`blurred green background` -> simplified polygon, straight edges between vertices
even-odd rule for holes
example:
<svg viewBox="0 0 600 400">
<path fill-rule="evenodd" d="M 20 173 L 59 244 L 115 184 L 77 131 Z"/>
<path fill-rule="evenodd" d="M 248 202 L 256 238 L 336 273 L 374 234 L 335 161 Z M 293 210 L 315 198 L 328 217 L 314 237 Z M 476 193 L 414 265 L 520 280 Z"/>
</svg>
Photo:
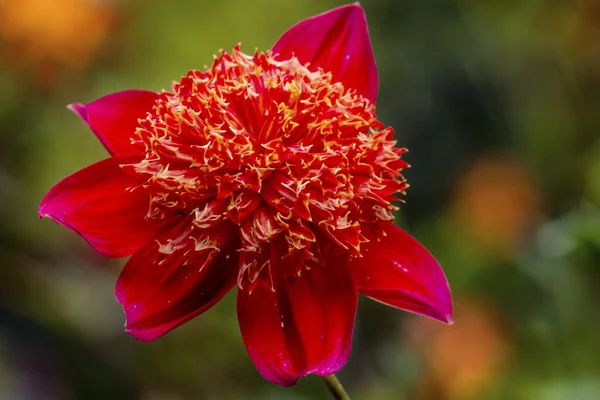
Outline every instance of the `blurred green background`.
<svg viewBox="0 0 600 400">
<path fill-rule="evenodd" d="M 411 186 L 397 221 L 427 246 L 444 266 L 455 297 L 455 325 L 449 327 L 368 301 L 361 301 L 350 361 L 339 375 L 354 399 L 487 399 L 600 400 L 600 78 L 600 0 L 364 0 L 381 83 L 377 106 L 380 119 L 397 129 L 399 145 L 411 149 L 406 158 L 412 167 L 406 174 Z M 39 200 L 54 183 L 78 169 L 107 156 L 87 127 L 64 107 L 72 101 L 88 102 L 105 94 L 129 88 L 166 89 L 189 69 L 201 69 L 220 48 L 229 49 L 241 41 L 243 50 L 268 49 L 285 29 L 302 19 L 343 3 L 335 1 L 33 0 L 0 0 L 0 399 L 295 399 L 329 399 L 320 378 L 308 377 L 291 389 L 280 388 L 261 378 L 247 356 L 237 326 L 233 295 L 210 311 L 152 344 L 138 343 L 123 332 L 124 317 L 112 291 L 123 260 L 107 260 L 94 253 L 81 238 L 49 221 L 36 219 Z"/>
</svg>

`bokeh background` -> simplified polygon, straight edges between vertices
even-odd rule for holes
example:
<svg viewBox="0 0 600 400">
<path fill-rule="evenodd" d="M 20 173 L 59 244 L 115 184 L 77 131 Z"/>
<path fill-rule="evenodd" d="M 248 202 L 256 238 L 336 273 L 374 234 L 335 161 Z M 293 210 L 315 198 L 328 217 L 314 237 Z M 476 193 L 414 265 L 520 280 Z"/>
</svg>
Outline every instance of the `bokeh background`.
<svg viewBox="0 0 600 400">
<path fill-rule="evenodd" d="M 600 397 L 600 0 L 364 0 L 380 75 L 379 118 L 397 129 L 399 145 L 411 149 L 406 158 L 413 167 L 406 173 L 411 186 L 397 221 L 430 249 L 444 267 L 453 289 L 456 323 L 451 327 L 361 300 L 351 359 L 339 375 L 354 399 L 403 399 L 428 400 L 489 399 L 592 400 Z M 78 169 L 107 156 L 87 127 L 64 107 L 72 101 L 88 102 L 108 93 L 129 88 L 165 89 L 189 69 L 201 69 L 220 48 L 230 49 L 240 41 L 243 50 L 266 49 L 293 23 L 343 3 L 335 1 L 220 0 L 0 0 L 0 399 L 169 399 L 329 399 L 320 378 L 308 377 L 292 389 L 281 389 L 261 378 L 246 355 L 237 326 L 233 295 L 210 311 L 152 344 L 138 343 L 123 332 L 124 317 L 112 291 L 123 260 L 107 260 L 95 254 L 81 238 L 47 220 L 37 220 L 39 200 L 54 183 Z"/>
</svg>

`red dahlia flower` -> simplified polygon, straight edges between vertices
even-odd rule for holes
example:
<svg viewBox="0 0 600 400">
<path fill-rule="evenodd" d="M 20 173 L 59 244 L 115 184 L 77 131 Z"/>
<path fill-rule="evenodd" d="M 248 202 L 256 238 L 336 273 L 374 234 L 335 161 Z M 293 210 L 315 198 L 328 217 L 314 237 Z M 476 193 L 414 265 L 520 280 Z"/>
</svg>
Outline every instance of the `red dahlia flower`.
<svg viewBox="0 0 600 400">
<path fill-rule="evenodd" d="M 356 3 L 310 18 L 290 28 L 269 51 L 246 56 L 237 45 L 230 54 L 223 51 L 204 72 L 192 70 L 167 93 L 133 90 L 111 94 L 86 105 L 74 104 L 69 107 L 86 122 L 112 156 L 71 175 L 52 188 L 41 203 L 39 213 L 80 234 L 101 254 L 118 258 L 131 255 L 116 284 L 116 295 L 126 314 L 126 331 L 139 340 L 152 341 L 209 309 L 237 285 L 237 310 L 242 337 L 252 360 L 263 375 L 277 384 L 290 385 L 309 373 L 329 376 L 347 362 L 359 293 L 389 305 L 447 322 L 451 321 L 451 299 L 448 284 L 439 265 L 423 246 L 392 223 L 395 197 L 407 187 L 400 171 L 408 165 L 400 157 L 406 150 L 394 147 L 393 130 L 376 119 L 374 104 L 378 82 L 364 11 Z"/>
</svg>

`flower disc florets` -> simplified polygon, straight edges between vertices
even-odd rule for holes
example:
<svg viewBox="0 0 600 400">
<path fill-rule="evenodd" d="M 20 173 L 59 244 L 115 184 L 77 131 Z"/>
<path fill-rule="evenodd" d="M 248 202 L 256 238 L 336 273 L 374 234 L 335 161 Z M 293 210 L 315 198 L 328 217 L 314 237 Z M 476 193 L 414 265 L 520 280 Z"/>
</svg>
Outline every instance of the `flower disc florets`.
<svg viewBox="0 0 600 400">
<path fill-rule="evenodd" d="M 301 273 L 302 269 L 320 261 L 323 242 L 334 243 L 340 252 L 360 257 L 360 244 L 367 240 L 361 233 L 362 227 L 393 219 L 395 194 L 403 192 L 406 186 L 400 171 L 408 165 L 399 158 L 405 150 L 394 147 L 393 132 L 376 119 L 374 106 L 370 101 L 331 79 L 331 75 L 323 70 L 313 70 L 296 59 L 280 60 L 270 52 L 244 55 L 238 46 L 229 54 L 223 51 L 205 72 L 191 71 L 169 92 L 163 92 L 150 114 L 138 124 L 139 146 L 145 148 L 145 158 L 140 162 L 123 168 L 136 175 L 152 196 L 147 218 L 163 218 L 171 212 L 188 216 L 194 228 L 178 240 L 194 241 L 196 250 L 211 247 L 211 233 L 224 224 L 237 224 L 241 244 L 239 285 L 255 282 L 274 256 L 285 258 L 291 273 Z M 162 251 L 169 253 L 182 243 L 164 243 Z"/>
</svg>

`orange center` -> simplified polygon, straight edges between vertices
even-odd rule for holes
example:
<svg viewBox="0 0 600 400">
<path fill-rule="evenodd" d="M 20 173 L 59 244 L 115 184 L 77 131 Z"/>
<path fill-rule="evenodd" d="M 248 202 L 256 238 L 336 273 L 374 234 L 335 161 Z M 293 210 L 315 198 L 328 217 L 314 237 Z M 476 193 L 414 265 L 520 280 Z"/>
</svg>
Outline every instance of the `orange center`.
<svg viewBox="0 0 600 400">
<path fill-rule="evenodd" d="M 169 92 L 162 93 L 153 110 L 138 126 L 139 143 L 145 147 L 145 159 L 128 168 L 141 179 L 151 196 L 148 218 L 162 218 L 168 213 L 176 212 L 193 217 L 194 225 L 201 230 L 208 230 L 227 219 L 237 224 L 241 240 L 242 264 L 252 282 L 268 261 L 268 255 L 262 265 L 257 261 L 270 243 L 279 242 L 287 254 L 302 254 L 301 260 L 314 258 L 318 251 L 317 237 L 329 238 L 342 251 L 354 256 L 360 256 L 360 243 L 366 240 L 361 234 L 361 225 L 393 220 L 395 195 L 407 188 L 400 171 L 408 165 L 399 158 L 406 150 L 394 147 L 393 132 L 376 119 L 374 106 L 365 98 L 331 79 L 331 75 L 323 70 L 313 70 L 296 59 L 278 60 L 269 52 L 250 56 L 242 53 L 238 45 L 230 54 L 223 51 L 205 72 L 191 71 Z"/>
</svg>

